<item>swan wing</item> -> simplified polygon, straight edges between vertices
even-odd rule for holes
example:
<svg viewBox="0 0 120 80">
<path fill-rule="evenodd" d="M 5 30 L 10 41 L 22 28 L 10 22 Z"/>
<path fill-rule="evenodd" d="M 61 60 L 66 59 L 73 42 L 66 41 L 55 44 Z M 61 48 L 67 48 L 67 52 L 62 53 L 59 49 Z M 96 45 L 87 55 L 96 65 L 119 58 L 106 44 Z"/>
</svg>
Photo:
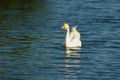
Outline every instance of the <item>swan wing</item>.
<svg viewBox="0 0 120 80">
<path fill-rule="evenodd" d="M 80 33 L 77 31 L 73 32 L 71 32 L 70 35 L 70 39 L 71 41 L 75 39 L 80 39 Z"/>
<path fill-rule="evenodd" d="M 74 46 L 72 47 L 76 46 L 80 46 L 81 47 L 80 34 L 76 29 L 74 30 L 72 30 L 70 34 L 70 40 L 71 46 Z"/>
</svg>

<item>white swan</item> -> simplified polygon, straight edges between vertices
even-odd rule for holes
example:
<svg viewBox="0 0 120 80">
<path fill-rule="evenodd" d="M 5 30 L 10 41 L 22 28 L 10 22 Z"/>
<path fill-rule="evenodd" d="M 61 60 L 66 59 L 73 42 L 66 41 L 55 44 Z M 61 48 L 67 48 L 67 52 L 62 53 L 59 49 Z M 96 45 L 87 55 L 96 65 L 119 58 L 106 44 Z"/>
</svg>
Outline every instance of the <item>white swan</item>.
<svg viewBox="0 0 120 80">
<path fill-rule="evenodd" d="M 67 32 L 66 33 L 66 37 L 64 42 L 64 46 L 67 48 L 71 48 L 72 46 L 72 48 L 77 47 L 82 47 L 81 41 L 80 38 L 80 33 L 76 30 L 77 26 L 72 28 L 70 33 L 69 26 L 67 23 L 64 23 L 62 27 L 62 29 L 66 30 Z"/>
</svg>

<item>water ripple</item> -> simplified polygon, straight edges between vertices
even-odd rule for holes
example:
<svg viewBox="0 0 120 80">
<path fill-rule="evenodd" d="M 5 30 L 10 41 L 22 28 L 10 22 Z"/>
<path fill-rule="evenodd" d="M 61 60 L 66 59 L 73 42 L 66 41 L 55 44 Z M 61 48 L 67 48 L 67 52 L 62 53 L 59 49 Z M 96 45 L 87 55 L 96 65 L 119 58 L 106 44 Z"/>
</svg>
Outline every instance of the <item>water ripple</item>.
<svg viewBox="0 0 120 80">
<path fill-rule="evenodd" d="M 120 20 L 119 9 L 120 5 L 118 0 L 80 0 L 76 2 L 73 0 L 68 1 L 63 0 L 49 1 L 45 0 L 37 1 L 32 1 L 7 1 L 6 2 L 2 1 L 0 7 L 1 5 L 0 20 L 1 23 L 0 26 L 0 80 L 57 80 L 112 80 L 119 80 L 120 58 L 120 49 L 119 51 L 120 37 L 119 35 L 120 31 L 119 26 Z M 79 50 L 68 50 L 64 49 L 63 44 L 65 37 L 66 32 L 61 29 L 61 25 L 65 22 L 71 26 L 79 25 L 77 29 L 81 34 L 82 48 Z"/>
</svg>

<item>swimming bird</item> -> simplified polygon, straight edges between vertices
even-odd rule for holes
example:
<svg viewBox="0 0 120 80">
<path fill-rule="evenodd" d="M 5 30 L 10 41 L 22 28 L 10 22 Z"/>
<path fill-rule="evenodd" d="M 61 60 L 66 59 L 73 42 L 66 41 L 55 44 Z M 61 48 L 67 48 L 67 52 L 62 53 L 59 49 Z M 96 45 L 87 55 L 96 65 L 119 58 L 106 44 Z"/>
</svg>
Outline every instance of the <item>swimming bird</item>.
<svg viewBox="0 0 120 80">
<path fill-rule="evenodd" d="M 65 40 L 63 44 L 66 48 L 73 48 L 78 47 L 82 47 L 81 41 L 80 38 L 81 37 L 79 32 L 76 30 L 77 26 L 71 28 L 71 32 L 70 29 L 70 28 L 68 24 L 66 23 L 65 22 L 62 26 L 62 29 L 65 30 L 66 30 L 66 35 Z"/>
</svg>

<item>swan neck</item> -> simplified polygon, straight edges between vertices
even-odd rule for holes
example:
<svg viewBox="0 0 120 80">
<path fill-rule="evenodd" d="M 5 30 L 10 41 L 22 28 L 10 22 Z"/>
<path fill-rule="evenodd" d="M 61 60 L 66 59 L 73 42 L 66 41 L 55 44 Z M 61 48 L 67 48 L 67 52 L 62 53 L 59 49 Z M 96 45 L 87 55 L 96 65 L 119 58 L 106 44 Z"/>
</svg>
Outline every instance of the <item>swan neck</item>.
<svg viewBox="0 0 120 80">
<path fill-rule="evenodd" d="M 68 27 L 66 34 L 65 45 L 67 48 L 69 46 L 70 42 L 70 38 L 69 33 L 70 35 L 69 29 Z"/>
<path fill-rule="evenodd" d="M 69 33 L 70 35 L 69 29 L 68 27 L 67 31 L 66 36 L 67 41 L 69 38 Z"/>
</svg>

